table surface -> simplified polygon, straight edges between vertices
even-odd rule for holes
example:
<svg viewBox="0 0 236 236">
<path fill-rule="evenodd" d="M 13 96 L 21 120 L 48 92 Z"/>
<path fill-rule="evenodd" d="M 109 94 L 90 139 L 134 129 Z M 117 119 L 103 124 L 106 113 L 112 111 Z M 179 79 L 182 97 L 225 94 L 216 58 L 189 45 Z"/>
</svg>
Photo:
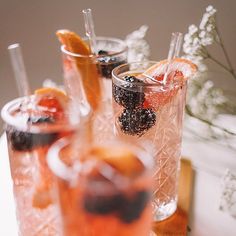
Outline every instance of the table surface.
<svg viewBox="0 0 236 236">
<path fill-rule="evenodd" d="M 224 235 L 231 236 L 236 236 L 236 219 L 226 213 L 219 210 L 219 204 L 221 191 L 220 182 L 221 174 L 223 174 L 228 162 L 230 166 L 236 170 L 235 151 L 221 147 L 210 142 L 210 143 L 187 139 L 183 143 L 183 155 L 191 158 L 192 162 L 195 167 L 194 172 L 194 178 L 191 209 L 189 223 L 191 229 L 190 236 L 220 236 Z M 1 191 L 0 198 L 0 236 L 17 236 L 17 227 L 14 210 L 14 202 L 12 192 L 12 185 L 10 175 L 10 171 L 8 159 L 6 140 L 5 135 L 3 135 L 0 140 L 0 148 L 1 152 L 0 165 L 1 170 L 0 173 L 0 187 Z M 216 163 L 215 168 L 210 168 L 208 164 L 209 162 Z M 228 161 L 219 157 L 224 157 L 228 156 Z M 214 158 L 214 162 L 212 162 L 212 158 Z"/>
</svg>

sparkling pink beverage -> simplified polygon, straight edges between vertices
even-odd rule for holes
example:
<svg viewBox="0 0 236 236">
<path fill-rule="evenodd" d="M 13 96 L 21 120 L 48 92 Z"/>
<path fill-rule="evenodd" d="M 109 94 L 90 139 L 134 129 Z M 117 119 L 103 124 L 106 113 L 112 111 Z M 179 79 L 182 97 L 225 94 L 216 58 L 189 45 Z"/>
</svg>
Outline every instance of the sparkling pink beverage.
<svg viewBox="0 0 236 236">
<path fill-rule="evenodd" d="M 152 158 L 143 150 L 134 146 L 115 141 L 111 142 L 108 141 L 104 144 L 89 144 L 86 149 L 81 149 L 81 145 L 84 141 L 80 139 L 74 142 L 65 138 L 55 143 L 50 149 L 48 155 L 48 162 L 57 180 L 57 191 L 61 213 L 63 232 L 63 236 L 131 236 L 135 235 L 144 236 L 149 236 L 152 219 L 151 195 L 152 187 Z"/>
<path fill-rule="evenodd" d="M 162 81 L 167 68 L 167 61 L 158 62 L 153 62 L 133 63 L 120 66 L 113 70 L 113 102 L 116 132 L 118 136 L 126 137 L 131 140 L 135 140 L 141 143 L 155 157 L 156 167 L 154 176 L 155 184 L 154 198 L 153 202 L 154 210 L 154 220 L 162 220 L 170 216 L 175 212 L 177 205 L 177 199 L 178 177 L 181 152 L 182 128 L 183 113 L 185 102 L 187 83 L 187 79 L 195 68 L 191 68 L 191 63 L 185 60 L 180 59 L 176 59 L 168 68 L 168 76 L 165 85 Z"/>
<path fill-rule="evenodd" d="M 91 72 L 91 64 L 95 64 L 102 87 L 102 96 L 103 100 L 110 102 L 112 96 L 111 92 L 112 82 L 112 77 L 111 73 L 114 68 L 122 64 L 127 63 L 127 47 L 125 42 L 121 40 L 116 38 L 106 37 L 96 37 L 96 46 L 98 51 L 98 55 L 85 55 L 68 51 L 64 44 L 61 48 L 62 53 L 63 57 L 63 64 L 65 76 L 65 84 L 70 92 L 75 96 L 79 89 L 81 94 L 82 87 L 78 88 L 78 83 L 84 79 L 91 80 L 91 76 L 95 76 L 87 71 L 90 70 Z M 87 43 L 86 38 L 83 42 Z M 96 94 L 93 95 L 96 96 Z"/>
<path fill-rule="evenodd" d="M 68 118 L 59 101 L 54 97 L 49 94 L 41 96 L 35 95 L 16 99 L 6 104 L 2 110 L 2 117 L 5 123 L 8 145 L 9 157 L 16 209 L 17 220 L 19 225 L 18 230 L 19 235 L 24 236 L 48 235 L 53 236 L 59 235 L 58 227 L 59 225 L 57 208 L 55 206 L 53 197 L 51 194 L 52 182 L 52 176 L 47 166 L 45 158 L 47 151 L 51 144 L 55 142 L 58 138 L 70 135 L 72 132 L 72 127 L 69 126 Z"/>
</svg>

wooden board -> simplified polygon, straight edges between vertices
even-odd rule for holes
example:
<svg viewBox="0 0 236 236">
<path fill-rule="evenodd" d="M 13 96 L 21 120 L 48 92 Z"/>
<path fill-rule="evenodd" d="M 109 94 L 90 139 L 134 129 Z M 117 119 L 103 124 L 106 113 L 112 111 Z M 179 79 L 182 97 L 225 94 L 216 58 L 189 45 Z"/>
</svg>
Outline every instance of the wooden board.
<svg viewBox="0 0 236 236">
<path fill-rule="evenodd" d="M 153 229 L 157 236 L 183 236 L 187 235 L 188 229 L 188 215 L 190 207 L 191 199 L 192 186 L 193 174 L 192 168 L 191 161 L 190 161 L 186 159 L 181 159 L 181 168 L 179 180 L 178 199 L 178 207 L 174 215 L 167 219 L 163 221 L 159 222 L 155 222 L 153 226 Z"/>
</svg>

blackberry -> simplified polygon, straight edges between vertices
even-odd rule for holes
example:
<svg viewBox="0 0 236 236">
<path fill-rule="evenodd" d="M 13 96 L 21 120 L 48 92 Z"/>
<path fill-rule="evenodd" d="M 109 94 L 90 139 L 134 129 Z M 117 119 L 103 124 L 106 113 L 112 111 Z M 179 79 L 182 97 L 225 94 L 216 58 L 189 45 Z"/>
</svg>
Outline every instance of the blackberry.
<svg viewBox="0 0 236 236">
<path fill-rule="evenodd" d="M 98 55 L 108 55 L 109 53 L 107 51 L 103 50 L 99 50 L 98 53 Z"/>
<path fill-rule="evenodd" d="M 156 119 L 156 115 L 154 111 L 150 108 L 145 109 L 143 108 L 137 108 L 132 110 L 128 109 L 124 109 L 122 113 L 118 118 L 119 124 L 122 131 L 127 134 L 132 135 L 137 135 L 141 136 L 142 135 L 154 125 L 155 125 Z"/>
<path fill-rule="evenodd" d="M 101 195 L 99 196 L 95 196 L 88 194 L 87 193 L 84 197 L 83 208 L 88 212 L 92 214 L 104 215 L 111 214 L 115 214 L 125 223 L 130 223 L 139 218 L 147 204 L 150 198 L 150 194 L 148 192 L 144 191 L 138 191 L 132 196 L 131 197 L 121 193 L 110 196 Z"/>
<path fill-rule="evenodd" d="M 110 56 L 108 51 L 102 50 L 101 50 L 97 53 L 102 57 L 98 57 L 99 67 L 100 72 L 103 77 L 106 78 L 111 79 L 112 77 L 112 70 L 116 67 L 122 64 L 128 63 L 126 61 L 118 57 Z"/>
<path fill-rule="evenodd" d="M 111 213 L 116 212 L 124 205 L 126 201 L 122 194 L 116 194 L 112 196 L 99 196 L 85 195 L 84 197 L 83 208 L 88 212 L 94 214 L 99 214 L 103 215 Z"/>
<path fill-rule="evenodd" d="M 131 83 L 136 83 L 141 85 L 144 83 L 138 79 L 134 76 L 125 76 L 123 80 L 130 83 L 126 84 L 125 84 L 120 87 L 114 84 L 113 85 L 113 97 L 116 102 L 120 105 L 128 109 L 133 109 L 137 107 L 142 105 L 145 99 L 145 95 L 141 86 L 140 87 L 136 85 L 135 85 Z M 137 91 L 132 91 L 132 89 L 136 90 Z M 137 92 L 138 88 L 140 88 L 139 91 L 138 90 Z"/>
<path fill-rule="evenodd" d="M 150 199 L 150 195 L 148 192 L 144 191 L 138 191 L 131 199 L 127 199 L 125 206 L 121 209 L 120 208 L 120 212 L 119 216 L 122 221 L 126 223 L 130 223 L 139 218 L 146 206 Z"/>
<path fill-rule="evenodd" d="M 30 151 L 36 147 L 52 144 L 51 143 L 57 139 L 57 133 L 37 133 L 25 132 L 17 130 L 12 127 L 11 127 L 7 129 L 7 135 L 8 139 L 11 144 L 13 149 L 19 151 Z M 32 124 L 47 123 L 51 123 L 55 122 L 53 117 L 47 116 L 43 116 L 37 115 L 39 116 L 30 116 L 27 121 L 27 123 Z"/>
<path fill-rule="evenodd" d="M 36 147 L 38 147 L 51 144 L 53 142 L 57 139 L 57 133 L 49 133 L 51 134 L 43 133 L 33 133 L 20 131 L 13 129 L 8 129 L 7 132 L 7 137 L 12 146 L 13 149 L 19 151 L 30 151 L 34 149 Z"/>
</svg>

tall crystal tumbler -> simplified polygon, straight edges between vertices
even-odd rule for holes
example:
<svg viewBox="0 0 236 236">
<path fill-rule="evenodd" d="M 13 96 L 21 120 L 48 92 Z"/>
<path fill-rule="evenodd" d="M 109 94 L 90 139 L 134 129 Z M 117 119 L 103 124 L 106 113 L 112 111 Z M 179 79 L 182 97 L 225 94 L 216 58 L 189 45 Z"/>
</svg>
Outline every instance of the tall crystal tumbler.
<svg viewBox="0 0 236 236">
<path fill-rule="evenodd" d="M 61 211 L 62 226 L 63 236 L 122 236 L 131 236 L 135 235 L 144 236 L 149 236 L 151 228 L 152 218 L 151 196 L 152 192 L 152 167 L 153 160 L 148 153 L 141 149 L 134 146 L 115 141 L 100 144 L 80 145 L 84 141 L 81 139 L 74 142 L 69 139 L 61 139 L 52 146 L 49 151 L 47 160 L 50 167 L 55 176 L 57 184 L 57 189 L 58 201 Z M 89 147 L 85 150 L 81 150 L 81 146 Z"/>
<path fill-rule="evenodd" d="M 126 43 L 122 40 L 116 38 L 106 37 L 96 37 L 96 46 L 98 53 L 97 55 L 92 55 L 87 56 L 85 55 L 72 53 L 63 46 L 61 48 L 64 58 L 63 64 L 64 66 L 64 72 L 67 73 L 70 69 L 70 77 L 74 77 L 73 81 L 80 76 L 85 77 L 89 75 L 84 72 L 86 66 L 84 66 L 87 62 L 91 63 L 92 62 L 96 64 L 99 73 L 99 77 L 101 78 L 103 90 L 103 100 L 111 100 L 112 75 L 111 74 L 112 70 L 116 67 L 127 62 L 127 53 L 128 49 Z M 76 90 L 76 86 L 70 78 L 65 81 L 67 86 L 69 90 L 74 89 Z M 73 66 L 74 62 L 79 62 L 78 64 Z M 87 40 L 85 37 L 85 43 Z M 87 65 L 87 69 L 89 68 Z"/>
<path fill-rule="evenodd" d="M 98 109 L 102 110 L 95 115 L 94 128 L 97 140 L 104 140 L 109 139 L 113 132 L 112 127 L 112 117 L 113 117 L 111 105 L 112 87 L 111 73 L 113 68 L 126 62 L 127 56 L 127 47 L 124 41 L 115 38 L 97 37 L 96 40 L 98 52 L 98 55 L 89 55 L 89 56 L 73 53 L 69 51 L 63 45 L 61 48 L 63 59 L 63 64 L 65 83 L 67 91 L 70 97 L 74 101 L 73 103 L 75 107 L 72 112 L 77 112 L 79 116 L 86 116 L 89 111 L 88 104 L 93 104 L 97 111 Z M 97 76 L 101 79 L 102 89 L 98 88 L 97 80 L 93 78 Z M 101 99 L 103 100 L 102 106 L 97 109 L 98 104 Z"/>
<path fill-rule="evenodd" d="M 181 153 L 182 125 L 187 85 L 187 79 L 192 76 L 196 68 L 191 62 L 181 59 L 174 59 L 169 65 L 167 61 L 155 62 L 146 62 L 126 64 L 118 67 L 113 70 L 113 103 L 116 135 L 132 140 L 136 140 L 146 147 L 152 154 L 155 158 L 156 166 L 154 177 L 155 183 L 155 187 L 153 204 L 154 208 L 154 219 L 158 221 L 165 219 L 172 215 L 175 211 L 177 207 L 177 197 L 178 179 Z M 163 77 L 166 72 L 168 72 L 167 82 L 163 84 Z"/>
<path fill-rule="evenodd" d="M 7 138 L 9 157 L 16 209 L 18 225 L 18 231 L 19 235 L 24 236 L 48 235 L 53 236 L 59 235 L 58 229 L 59 225 L 57 208 L 55 206 L 53 197 L 51 194 L 52 182 L 52 176 L 46 164 L 46 154 L 48 149 L 51 144 L 61 137 L 67 136 L 74 132 L 72 126 L 70 126 L 68 117 L 60 112 L 54 112 L 58 110 L 52 107 L 48 108 L 39 105 L 38 97 L 33 96 L 19 98 L 11 101 L 4 106 L 1 113 L 2 117 L 5 122 L 5 127 Z"/>
</svg>

